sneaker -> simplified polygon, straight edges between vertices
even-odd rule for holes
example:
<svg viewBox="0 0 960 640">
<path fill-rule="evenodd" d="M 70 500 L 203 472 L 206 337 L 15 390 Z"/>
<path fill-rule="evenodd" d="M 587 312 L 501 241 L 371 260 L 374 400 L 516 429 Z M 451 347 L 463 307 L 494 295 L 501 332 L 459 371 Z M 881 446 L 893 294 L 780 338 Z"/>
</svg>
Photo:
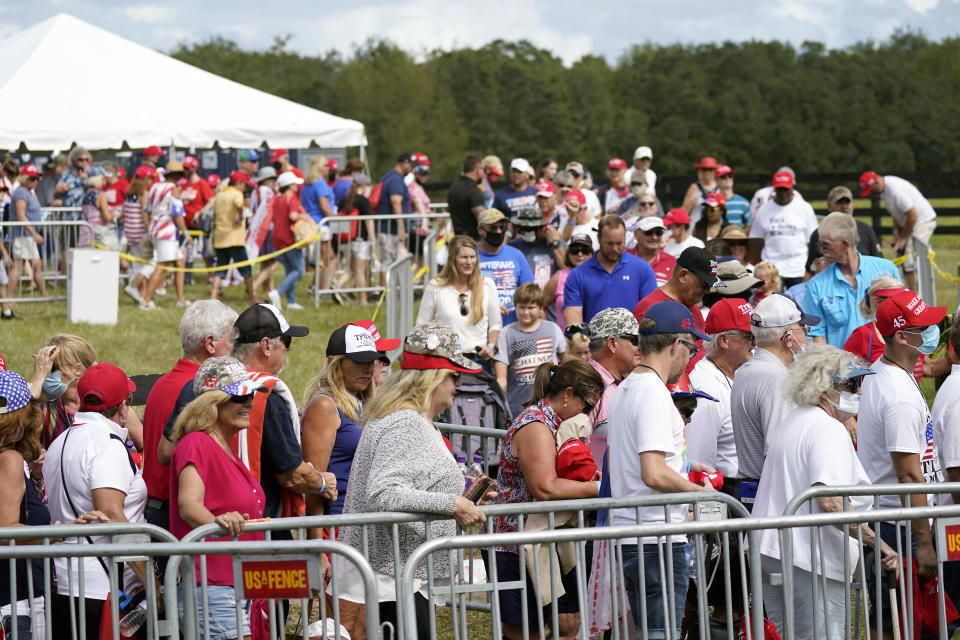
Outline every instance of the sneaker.
<svg viewBox="0 0 960 640">
<path fill-rule="evenodd" d="M 14 315 L 13 311 L 8 309 L 0 314 L 0 319 L 5 320 L 10 320 L 15 319 L 15 315 Z"/>
<path fill-rule="evenodd" d="M 344 298 L 341 293 L 334 291 L 331 296 L 334 302 L 338 305 L 344 305 Z"/>
<path fill-rule="evenodd" d="M 281 299 L 279 294 L 276 289 L 269 291 L 267 295 L 271 303 L 274 306 L 279 309 L 281 308 Z"/>
<path fill-rule="evenodd" d="M 164 286 L 155 290 L 155 295 L 160 296 L 167 296 L 168 294 Z"/>
<path fill-rule="evenodd" d="M 186 308 L 191 304 L 191 300 L 186 300 L 183 302 L 177 302 L 176 305 L 177 308 Z"/>
<path fill-rule="evenodd" d="M 293 303 L 289 303 L 286 308 L 289 310 L 301 310 L 305 307 L 295 302 Z"/>
<path fill-rule="evenodd" d="M 146 303 L 142 301 L 139 304 L 139 308 L 142 310 L 157 310 L 157 307 L 153 301 L 151 301 Z"/>
<path fill-rule="evenodd" d="M 142 301 L 142 297 L 138 289 L 131 285 L 127 285 L 124 289 L 125 293 L 138 303 Z"/>
</svg>

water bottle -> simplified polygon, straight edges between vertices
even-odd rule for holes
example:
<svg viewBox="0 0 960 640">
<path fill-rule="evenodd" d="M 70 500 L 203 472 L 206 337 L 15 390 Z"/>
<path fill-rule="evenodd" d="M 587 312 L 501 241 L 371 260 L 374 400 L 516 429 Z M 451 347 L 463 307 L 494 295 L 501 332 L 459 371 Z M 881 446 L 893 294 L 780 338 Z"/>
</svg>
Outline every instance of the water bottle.
<svg viewBox="0 0 960 640">
<path fill-rule="evenodd" d="M 473 463 L 470 467 L 471 476 L 475 478 L 480 476 L 483 472 L 483 457 L 480 455 L 473 455 Z"/>
<path fill-rule="evenodd" d="M 143 601 L 134 609 L 128 613 L 120 620 L 119 627 L 119 632 L 122 636 L 133 637 L 145 622 L 148 614 L 146 601 Z"/>
<path fill-rule="evenodd" d="M 474 477 L 466 463 L 466 456 L 462 455 L 458 455 L 456 458 L 457 464 L 465 480 L 465 490 L 469 489 Z"/>
</svg>

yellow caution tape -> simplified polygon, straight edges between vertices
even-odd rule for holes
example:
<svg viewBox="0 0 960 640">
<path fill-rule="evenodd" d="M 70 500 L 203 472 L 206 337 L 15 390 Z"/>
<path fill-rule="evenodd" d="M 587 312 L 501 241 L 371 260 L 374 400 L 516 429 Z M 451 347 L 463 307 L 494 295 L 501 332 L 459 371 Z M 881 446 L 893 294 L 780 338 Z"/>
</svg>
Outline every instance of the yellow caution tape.
<svg viewBox="0 0 960 640">
<path fill-rule="evenodd" d="M 932 249 L 928 254 L 928 260 L 933 270 L 939 274 L 942 277 L 950 282 L 955 283 L 960 282 L 960 277 L 956 276 L 953 276 L 939 268 L 935 261 L 935 253 Z"/>
<path fill-rule="evenodd" d="M 386 294 L 391 290 L 385 288 L 382 292 L 380 296 L 377 304 L 371 317 L 371 322 L 375 323 L 379 312 L 384 303 Z"/>
<path fill-rule="evenodd" d="M 125 260 L 153 266 L 172 272 L 199 273 L 206 273 L 225 270 L 232 267 L 239 267 L 248 266 L 273 259 L 284 253 L 311 243 L 320 238 L 320 234 L 316 234 L 310 237 L 297 241 L 289 246 L 271 253 L 259 256 L 256 258 L 238 262 L 234 262 L 226 266 L 220 267 L 182 267 L 160 266 L 136 256 L 120 252 L 119 256 Z M 93 246 L 102 250 L 108 248 L 92 240 Z"/>
<path fill-rule="evenodd" d="M 912 256 L 910 254 L 906 254 L 895 258 L 891 260 L 896 267 L 901 265 Z"/>
</svg>

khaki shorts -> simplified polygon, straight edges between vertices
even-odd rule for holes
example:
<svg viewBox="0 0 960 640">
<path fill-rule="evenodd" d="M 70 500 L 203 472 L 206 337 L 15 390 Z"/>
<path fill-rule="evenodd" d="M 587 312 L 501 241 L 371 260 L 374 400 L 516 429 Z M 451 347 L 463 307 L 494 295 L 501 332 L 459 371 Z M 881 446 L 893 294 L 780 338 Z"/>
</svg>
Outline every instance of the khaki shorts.
<svg viewBox="0 0 960 640">
<path fill-rule="evenodd" d="M 405 246 L 399 240 L 398 236 L 394 234 L 381 233 L 376 235 L 376 242 L 378 250 L 378 257 L 383 269 L 398 259 L 400 248 Z"/>
<path fill-rule="evenodd" d="M 930 239 L 936 227 L 936 220 L 932 220 L 916 224 L 912 232 L 911 237 L 915 237 L 929 245 Z M 907 260 L 902 264 L 903 272 L 912 272 L 916 270 L 916 261 L 917 257 L 912 250 L 912 243 L 909 237 L 905 248 L 907 252 Z"/>
<path fill-rule="evenodd" d="M 28 260 L 35 260 L 40 258 L 37 244 L 31 236 L 21 236 L 13 239 L 11 255 L 13 259 Z"/>
</svg>

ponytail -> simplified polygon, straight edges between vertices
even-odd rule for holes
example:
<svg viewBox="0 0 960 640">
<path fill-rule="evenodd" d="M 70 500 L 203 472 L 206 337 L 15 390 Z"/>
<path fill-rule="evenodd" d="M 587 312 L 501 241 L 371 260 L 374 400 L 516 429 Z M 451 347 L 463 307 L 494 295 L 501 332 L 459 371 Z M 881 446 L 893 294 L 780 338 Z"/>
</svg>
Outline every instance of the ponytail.
<svg viewBox="0 0 960 640">
<path fill-rule="evenodd" d="M 542 399 L 557 396 L 570 387 L 578 394 L 582 396 L 601 395 L 604 387 L 602 379 L 597 371 L 584 360 L 577 358 L 568 360 L 559 365 L 551 363 L 543 363 L 535 370 L 533 385 L 533 396 L 530 404 L 534 404 Z"/>
</svg>

